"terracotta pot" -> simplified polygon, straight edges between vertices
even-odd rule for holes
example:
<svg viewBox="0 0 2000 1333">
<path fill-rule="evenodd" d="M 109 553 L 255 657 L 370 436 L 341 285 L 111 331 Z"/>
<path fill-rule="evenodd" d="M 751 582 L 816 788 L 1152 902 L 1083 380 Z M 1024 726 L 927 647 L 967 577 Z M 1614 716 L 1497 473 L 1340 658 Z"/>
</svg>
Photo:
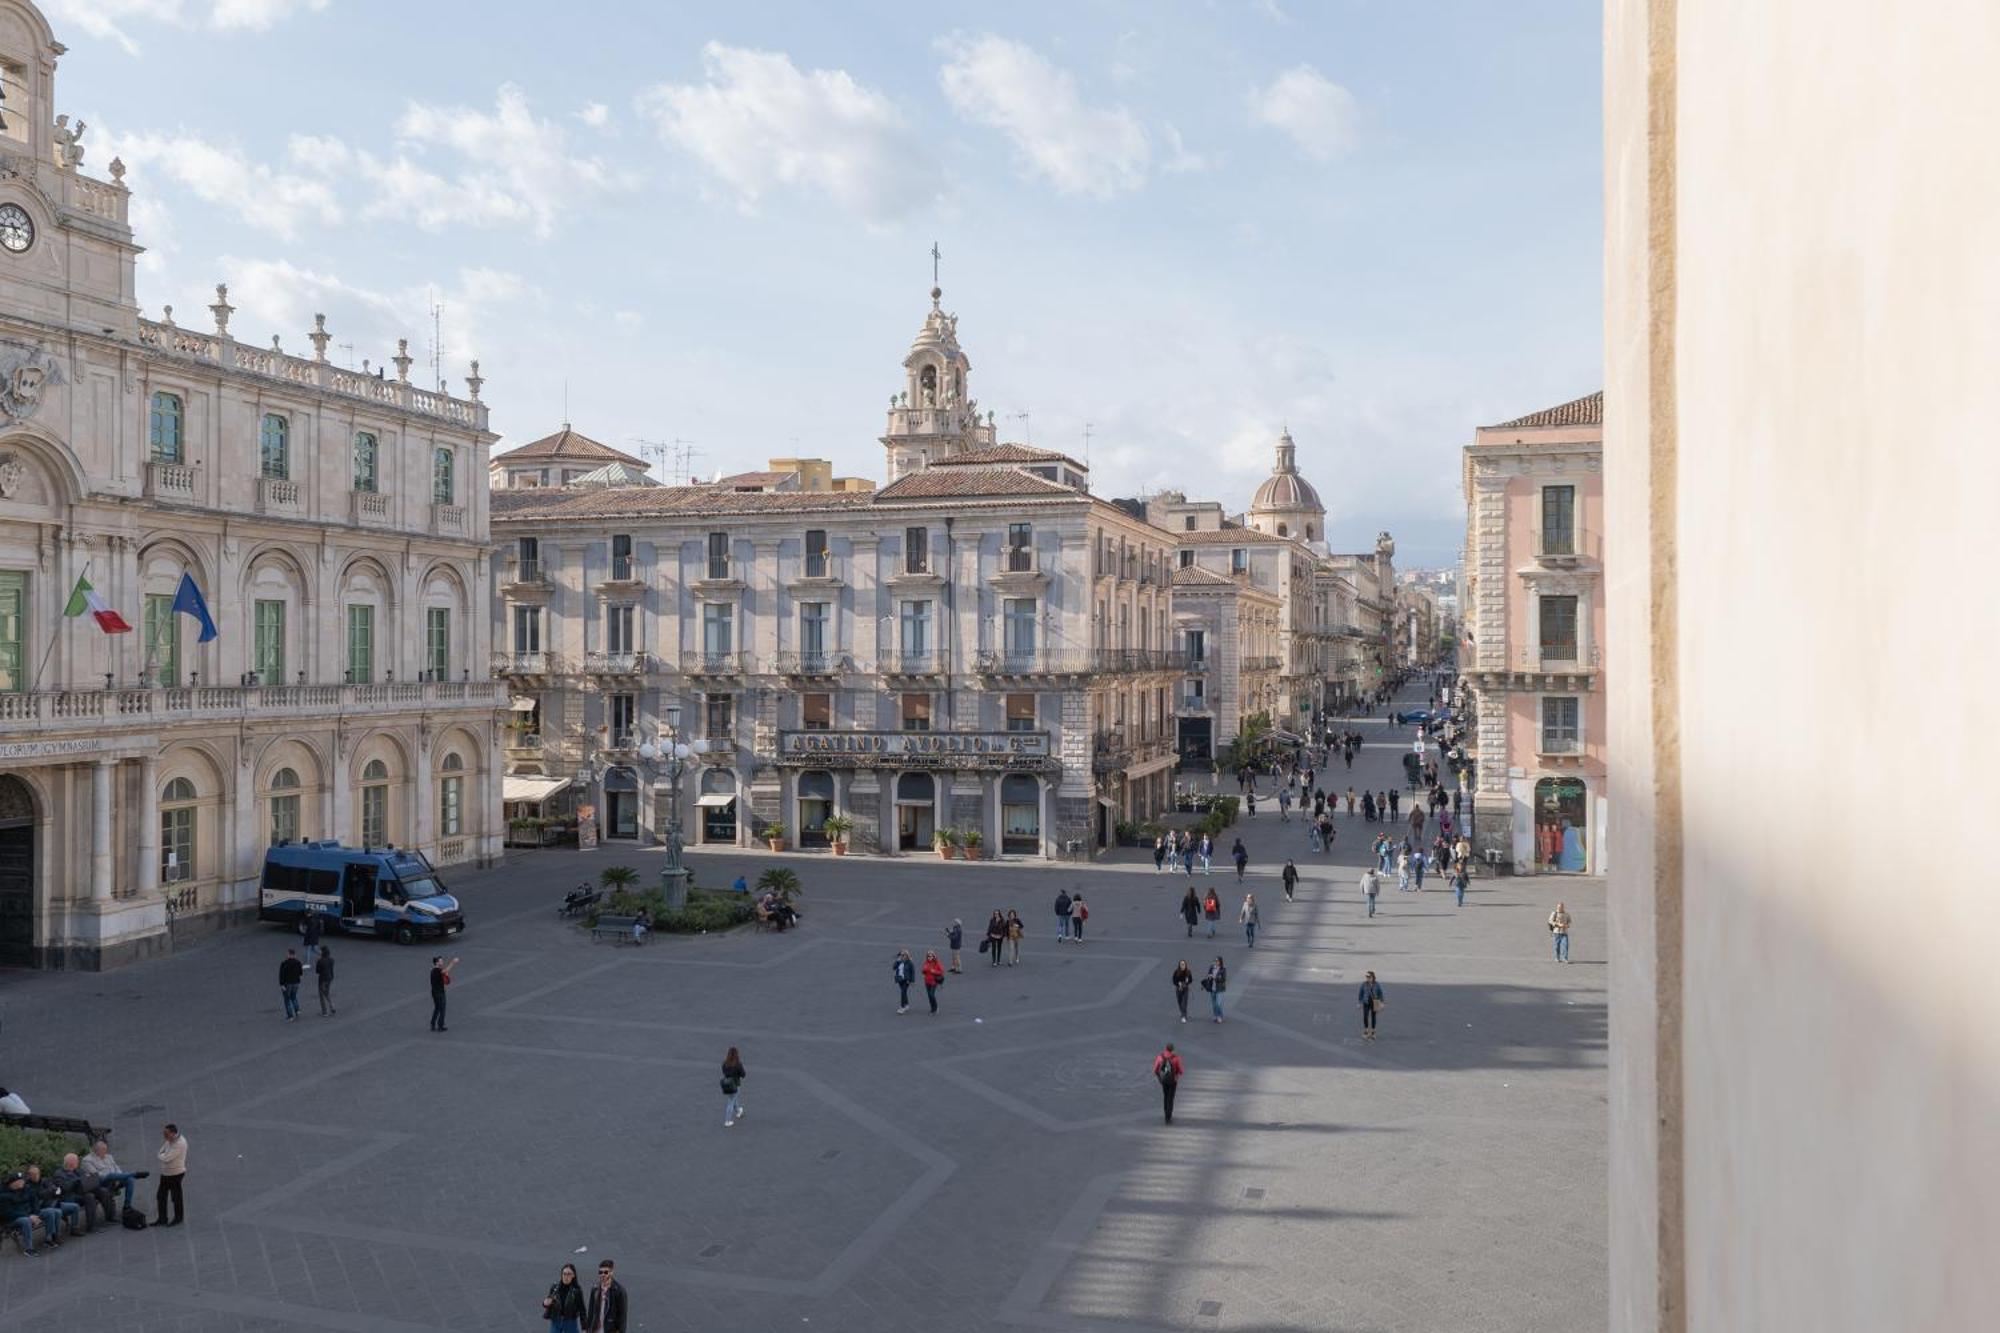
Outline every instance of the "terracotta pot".
<svg viewBox="0 0 2000 1333">
<path fill-rule="evenodd" d="M 983 851 L 982 847 L 969 845 L 963 848 L 963 857 L 967 860 L 976 860 L 981 858 Z"/>
<path fill-rule="evenodd" d="M 935 850 L 941 859 L 951 859 L 955 850 L 949 844 L 937 844 Z"/>
<path fill-rule="evenodd" d="M 767 839 L 767 844 L 770 850 L 774 852 L 782 852 L 785 848 L 785 844 L 783 839 L 775 838 Z"/>
<path fill-rule="evenodd" d="M 847 849 L 847 844 L 844 842 L 837 841 L 831 844 L 832 854 L 836 856 L 845 856 Z"/>
</svg>

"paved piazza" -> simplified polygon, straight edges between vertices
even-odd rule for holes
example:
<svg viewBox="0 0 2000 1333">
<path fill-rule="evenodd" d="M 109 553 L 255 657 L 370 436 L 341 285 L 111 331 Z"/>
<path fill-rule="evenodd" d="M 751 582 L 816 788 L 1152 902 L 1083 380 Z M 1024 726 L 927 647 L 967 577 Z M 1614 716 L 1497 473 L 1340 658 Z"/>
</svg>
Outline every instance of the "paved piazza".
<svg viewBox="0 0 2000 1333">
<path fill-rule="evenodd" d="M 110 1330 L 497 1330 L 541 1328 L 537 1300 L 561 1263 L 615 1258 L 644 1330 L 1588 1330 L 1605 1321 L 1605 977 L 1600 883 L 1546 879 L 1479 880 L 1463 911 L 1443 891 L 1385 895 L 1370 922 L 1354 884 L 1369 825 L 1342 816 L 1338 854 L 1316 860 L 1273 809 L 1244 824 L 1264 924 L 1253 952 L 1233 925 L 1189 943 L 1174 913 L 1185 883 L 1138 861 L 1087 868 L 787 857 L 807 886 L 800 932 L 663 939 L 642 950 L 593 943 L 553 918 L 562 890 L 607 864 L 656 862 L 631 849 L 525 855 L 502 871 L 452 877 L 470 906 L 447 1035 L 427 1033 L 426 949 L 337 939 L 339 1012 L 281 1020 L 274 971 L 289 937 L 274 928 L 243 928 L 172 959 L 104 974 L 0 973 L 5 1079 L 41 1110 L 109 1117 L 126 1164 L 149 1166 L 162 1120 L 176 1119 L 191 1141 L 186 1227 L 93 1237 L 31 1262 L 0 1253 L 0 1297 L 8 1326 Z M 939 947 L 953 915 L 968 924 L 967 972 L 948 979 L 939 1016 L 896 1014 L 889 964 L 897 947 Z M 1218 951 L 1231 968 L 1228 1023 L 1177 1022 L 1167 974 L 1181 955 L 1200 968 Z M 1018 907 L 1032 928 L 1020 968 L 989 970 L 971 940 L 992 907 Z M 1188 1064 L 1173 1126 L 1163 1128 L 1148 1062 L 1165 1039 L 1178 1042 Z M 1058 889 L 1082 885 L 1093 910 L 1088 945 L 1056 945 L 1050 908 Z M 747 1062 L 746 1121 L 725 1132 L 716 1067 L 732 1042 Z M 1405 744 L 1376 718 L 1355 774 L 1386 785 Z M 1388 995 L 1378 1043 L 1359 1041 L 1355 986 L 1372 966 Z M 1543 918 L 1561 895 L 1576 916 L 1574 965 L 1553 964 Z M 701 881 L 724 884 L 770 857 L 700 856 Z M 1284 904 L 1275 872 L 1289 848 L 1304 874 L 1297 903 Z M 1219 855 L 1216 879 L 1232 924 L 1240 892 Z"/>
</svg>

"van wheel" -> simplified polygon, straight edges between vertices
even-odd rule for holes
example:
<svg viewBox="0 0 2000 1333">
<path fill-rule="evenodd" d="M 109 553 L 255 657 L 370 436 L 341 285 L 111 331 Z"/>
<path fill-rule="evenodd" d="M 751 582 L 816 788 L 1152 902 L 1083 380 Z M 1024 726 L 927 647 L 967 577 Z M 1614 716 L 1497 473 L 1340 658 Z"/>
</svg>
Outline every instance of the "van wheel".
<svg viewBox="0 0 2000 1333">
<path fill-rule="evenodd" d="M 394 938 L 397 943 L 403 945 L 413 944 L 417 938 L 414 930 L 409 924 L 398 924 L 394 931 Z"/>
</svg>

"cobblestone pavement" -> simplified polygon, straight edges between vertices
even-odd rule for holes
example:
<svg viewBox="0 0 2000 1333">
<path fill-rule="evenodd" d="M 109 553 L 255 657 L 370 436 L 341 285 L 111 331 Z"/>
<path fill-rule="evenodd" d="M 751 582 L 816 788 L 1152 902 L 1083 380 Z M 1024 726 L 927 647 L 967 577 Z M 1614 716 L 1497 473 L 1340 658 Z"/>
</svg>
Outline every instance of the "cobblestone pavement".
<svg viewBox="0 0 2000 1333">
<path fill-rule="evenodd" d="M 173 958 L 106 974 L 0 973 L 0 1078 L 42 1110 L 109 1117 L 127 1165 L 149 1165 L 162 1121 L 174 1118 L 191 1140 L 186 1227 L 95 1236 L 32 1261 L 0 1253 L 0 1324 L 107 1330 L 528 1330 L 560 1263 L 616 1258 L 640 1330 L 989 1330 L 1589 1330 L 1605 1321 L 1605 993 L 1601 885 L 1591 880 L 1480 879 L 1462 910 L 1442 891 L 1385 895 L 1369 921 L 1354 882 L 1371 827 L 1343 815 L 1333 857 L 1308 854 L 1302 825 L 1267 808 L 1241 826 L 1264 924 L 1253 952 L 1233 923 L 1241 892 L 1218 856 L 1225 927 L 1189 941 L 1175 914 L 1185 877 L 1160 875 L 1136 852 L 1092 868 L 797 857 L 808 916 L 798 933 L 663 939 L 642 950 L 593 943 L 552 914 L 563 888 L 611 863 L 651 868 L 653 852 L 535 853 L 495 872 L 450 877 L 470 902 L 447 1034 L 428 1033 L 427 949 L 337 939 L 340 1015 L 281 1023 L 274 973 L 288 938 L 276 928 L 244 927 Z M 939 1016 L 896 1014 L 889 965 L 896 947 L 939 947 L 952 916 L 968 923 L 967 972 L 948 979 Z M 1230 966 L 1227 1023 L 1178 1023 L 1167 978 L 1175 958 L 1202 965 L 1220 953 Z M 994 906 L 1019 908 L 1032 927 L 1019 968 L 987 968 L 969 940 Z M 1149 1061 L 1164 1040 L 1177 1041 L 1189 1067 L 1173 1126 L 1163 1126 Z M 1409 740 L 1376 715 L 1353 777 L 1387 785 Z M 1056 944 L 1050 907 L 1059 888 L 1081 886 L 1093 908 L 1088 944 Z M 717 1067 L 728 1044 L 741 1045 L 748 1070 L 745 1122 L 724 1130 Z M 1359 1041 L 1355 988 L 1372 967 L 1388 994 L 1378 1042 Z M 1573 965 L 1554 965 L 1544 918 L 1560 896 L 1576 916 Z M 769 858 L 701 856 L 701 881 L 721 884 Z M 1284 903 L 1275 872 L 1288 852 L 1303 872 L 1298 902 Z"/>
</svg>

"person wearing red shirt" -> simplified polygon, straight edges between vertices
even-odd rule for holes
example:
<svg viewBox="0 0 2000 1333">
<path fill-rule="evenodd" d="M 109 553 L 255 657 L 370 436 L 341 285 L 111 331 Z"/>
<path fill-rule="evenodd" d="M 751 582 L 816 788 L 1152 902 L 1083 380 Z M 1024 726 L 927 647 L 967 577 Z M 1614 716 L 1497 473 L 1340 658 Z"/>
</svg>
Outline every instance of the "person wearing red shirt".
<svg viewBox="0 0 2000 1333">
<path fill-rule="evenodd" d="M 921 973 L 930 1013 L 934 1015 L 938 1012 L 937 993 L 944 981 L 944 967 L 934 951 L 927 950 Z"/>
<path fill-rule="evenodd" d="M 1185 1072 L 1183 1061 L 1175 1051 L 1173 1043 L 1169 1042 L 1156 1057 L 1152 1067 L 1153 1076 L 1159 1081 L 1163 1095 L 1164 1123 L 1172 1124 L 1174 1102 L 1178 1083 Z"/>
</svg>

